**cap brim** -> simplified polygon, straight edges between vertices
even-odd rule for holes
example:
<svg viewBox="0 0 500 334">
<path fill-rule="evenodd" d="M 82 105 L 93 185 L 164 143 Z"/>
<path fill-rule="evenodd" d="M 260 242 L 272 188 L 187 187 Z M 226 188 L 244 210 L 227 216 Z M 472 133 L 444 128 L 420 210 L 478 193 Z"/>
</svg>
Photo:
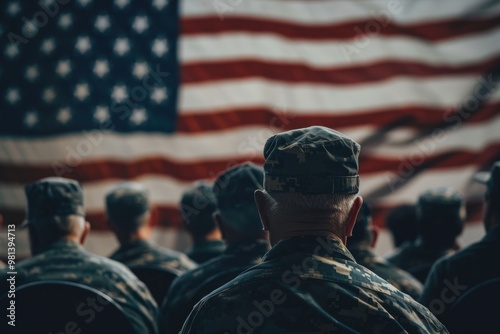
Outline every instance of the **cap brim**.
<svg viewBox="0 0 500 334">
<path fill-rule="evenodd" d="M 473 176 L 473 180 L 479 183 L 486 184 L 488 183 L 491 177 L 491 173 L 489 172 L 478 172 Z"/>
</svg>

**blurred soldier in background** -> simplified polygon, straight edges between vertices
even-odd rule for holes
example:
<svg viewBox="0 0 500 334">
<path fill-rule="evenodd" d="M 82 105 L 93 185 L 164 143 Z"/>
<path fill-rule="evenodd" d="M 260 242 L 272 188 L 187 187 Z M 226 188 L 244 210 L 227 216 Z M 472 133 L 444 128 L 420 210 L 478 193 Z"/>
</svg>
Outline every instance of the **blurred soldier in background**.
<svg viewBox="0 0 500 334">
<path fill-rule="evenodd" d="M 185 225 L 192 238 L 193 243 L 192 248 L 186 253 L 192 260 L 200 264 L 208 260 L 221 254 L 225 250 L 225 245 L 219 228 L 214 221 L 212 216 L 216 209 L 215 197 L 213 190 L 212 185 L 204 181 L 199 181 L 186 190 L 182 195 L 179 206 L 182 217 Z"/>
<path fill-rule="evenodd" d="M 263 231 L 254 199 L 255 190 L 262 189 L 263 175 L 263 168 L 249 162 L 228 169 L 219 175 L 214 184 L 214 192 L 216 197 L 217 209 L 214 217 L 222 232 L 228 248 L 221 255 L 184 274 L 173 282 L 161 311 L 160 317 L 165 319 L 160 327 L 161 333 L 178 333 L 192 308 L 200 299 L 220 286 L 226 283 L 248 268 L 261 262 L 262 257 L 270 248 L 267 232 Z M 214 318 L 217 322 L 222 321 Z"/>
<path fill-rule="evenodd" d="M 351 237 L 348 238 L 347 247 L 357 262 L 358 263 L 374 272 L 376 274 L 385 279 L 390 283 L 403 292 L 408 294 L 416 300 L 420 297 L 423 287 L 421 283 L 409 273 L 401 269 L 374 253 L 374 248 L 376 244 L 379 230 L 373 225 L 369 206 L 364 202 L 361 208 L 355 225 Z"/>
<path fill-rule="evenodd" d="M 83 198 L 83 188 L 75 181 L 63 178 L 46 178 L 26 186 L 27 206 L 27 219 L 25 223 L 29 228 L 30 244 L 33 257 L 22 261 L 16 265 L 17 274 L 16 281 L 17 286 L 37 281 L 60 280 L 83 284 L 101 291 L 113 299 L 122 307 L 137 333 L 157 333 L 157 305 L 147 289 L 124 265 L 106 258 L 86 252 L 82 246 L 90 231 L 90 224 L 85 221 L 85 212 Z M 0 285 L 5 282 L 5 274 L 2 272 Z M 2 289 L 1 294 L 6 291 Z"/>
<path fill-rule="evenodd" d="M 424 283 L 431 268 L 435 261 L 444 256 L 452 253 L 458 248 L 457 239 L 462 232 L 465 218 L 465 208 L 463 199 L 461 194 L 451 188 L 437 188 L 426 191 L 420 195 L 416 204 L 417 221 L 419 232 L 417 239 L 412 243 L 405 243 L 391 255 L 387 257 L 388 261 L 409 272 L 419 280 Z"/>
<path fill-rule="evenodd" d="M 362 200 L 357 194 L 359 190 L 358 161 L 360 146 L 345 135 L 327 128 L 314 126 L 309 128 L 293 130 L 275 135 L 268 139 L 264 147 L 265 169 L 264 190 L 256 191 L 255 198 L 263 225 L 269 231 L 272 248 L 264 257 L 262 263 L 254 266 L 201 300 L 191 312 L 182 329 L 182 333 L 325 333 L 330 332 L 355 333 L 448 333 L 430 311 L 363 266 L 357 264 L 345 246 L 347 238 L 352 232 Z"/>
<path fill-rule="evenodd" d="M 122 182 L 113 188 L 106 196 L 106 211 L 108 218 L 108 223 L 111 229 L 120 243 L 120 247 L 109 257 L 112 259 L 120 262 L 131 268 L 148 265 L 185 271 L 196 267 L 196 264 L 192 261 L 184 254 L 180 252 L 157 246 L 150 240 L 152 231 L 149 222 L 151 217 L 151 213 L 148 193 L 145 187 L 138 183 L 132 182 Z"/>
<path fill-rule="evenodd" d="M 400 247 L 403 243 L 408 242 L 413 242 L 416 238 L 418 234 L 418 228 L 416 216 L 416 210 L 415 205 L 411 204 L 403 204 L 394 208 L 388 213 L 386 217 L 385 224 L 392 236 L 393 244 L 395 248 Z"/>
<path fill-rule="evenodd" d="M 425 284 L 421 300 L 422 304 L 427 306 L 446 324 L 453 320 L 447 319 L 450 309 L 458 297 L 467 290 L 485 281 L 500 277 L 500 262 L 497 257 L 500 252 L 500 160 L 491 167 L 490 172 L 480 172 L 475 175 L 475 181 L 485 184 L 487 188 L 485 194 L 483 223 L 487 234 L 479 242 L 472 244 L 450 256 L 440 259 L 433 267 Z"/>
</svg>

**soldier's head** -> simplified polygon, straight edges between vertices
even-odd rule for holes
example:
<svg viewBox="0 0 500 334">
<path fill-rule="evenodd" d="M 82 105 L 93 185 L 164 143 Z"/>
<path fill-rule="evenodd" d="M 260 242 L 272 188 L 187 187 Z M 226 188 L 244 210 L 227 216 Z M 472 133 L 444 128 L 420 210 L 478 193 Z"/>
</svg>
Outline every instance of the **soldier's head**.
<svg viewBox="0 0 500 334">
<path fill-rule="evenodd" d="M 451 246 L 456 242 L 456 238 L 462 233 L 465 216 L 465 207 L 462 195 L 452 188 L 445 187 L 428 190 L 419 195 L 416 205 L 417 222 L 421 238 L 431 243 L 444 246 Z"/>
<path fill-rule="evenodd" d="M 358 161 L 360 146 L 353 140 L 341 133 L 325 127 L 314 126 L 276 134 L 268 139 L 264 148 L 265 170 L 264 191 L 256 191 L 255 198 L 262 222 L 266 230 L 270 231 L 271 242 L 273 245 L 283 238 L 301 235 L 336 236 L 345 242 L 350 235 L 363 200 L 357 194 L 359 190 Z"/>
<path fill-rule="evenodd" d="M 108 219 L 108 223 L 120 242 L 126 242 L 133 238 L 139 238 L 144 239 L 148 238 L 150 233 L 149 222 L 151 216 L 148 190 L 142 184 L 135 182 L 121 182 L 111 189 L 106 195 L 105 202 L 106 212 Z"/>
<path fill-rule="evenodd" d="M 187 229 L 193 238 L 194 242 L 204 240 L 209 236 L 220 239 L 220 232 L 212 216 L 216 209 L 216 202 L 212 184 L 205 181 L 197 181 L 187 189 L 182 195 L 179 205 L 179 209 L 183 218 L 184 223 Z"/>
<path fill-rule="evenodd" d="M 362 244 L 372 247 L 374 247 L 378 237 L 378 230 L 372 223 L 371 211 L 370 208 L 366 202 L 363 202 L 353 229 L 352 234 L 348 239 L 347 246 L 354 246 Z"/>
<path fill-rule="evenodd" d="M 416 209 L 414 204 L 402 204 L 397 206 L 390 211 L 388 213 L 385 220 L 385 223 L 392 236 L 394 247 L 399 247 L 402 243 L 407 242 L 413 242 L 416 238 L 418 234 L 418 226 L 416 216 Z"/>
<path fill-rule="evenodd" d="M 23 225 L 29 228 L 31 250 L 33 254 L 37 254 L 41 252 L 52 243 L 61 239 L 66 239 L 75 241 L 83 244 L 90 230 L 90 225 L 85 219 L 85 214 L 83 190 L 80 184 L 76 181 L 69 179 L 57 177 L 51 177 L 42 179 L 33 183 L 26 185 L 25 190 L 27 201 L 27 210 L 26 219 Z"/>
<path fill-rule="evenodd" d="M 255 204 L 253 194 L 258 189 L 262 189 L 263 175 L 262 167 L 256 165 L 248 162 L 227 169 L 218 175 L 214 183 L 213 189 L 215 194 L 217 211 L 214 214 L 214 219 L 220 227 L 222 233 L 226 243 L 230 244 L 248 240 L 267 239 L 267 233 L 263 231 L 256 205 Z"/>
<path fill-rule="evenodd" d="M 489 172 L 480 172 L 475 175 L 474 178 L 475 181 L 482 183 L 486 185 L 485 200 L 484 215 L 483 219 L 485 226 L 486 230 L 490 230 L 494 226 L 500 225 L 500 160 L 494 163 Z"/>
</svg>

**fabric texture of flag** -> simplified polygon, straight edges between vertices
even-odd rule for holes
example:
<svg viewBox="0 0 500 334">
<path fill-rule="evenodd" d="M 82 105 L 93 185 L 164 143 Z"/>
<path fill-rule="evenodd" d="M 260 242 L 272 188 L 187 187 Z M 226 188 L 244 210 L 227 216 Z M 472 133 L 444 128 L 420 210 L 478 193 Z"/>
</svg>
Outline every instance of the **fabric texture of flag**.
<svg viewBox="0 0 500 334">
<path fill-rule="evenodd" d="M 375 1 L 195 0 L 174 1 L 160 0 L 69 1 L 57 0 L 34 2 L 12 0 L 1 4 L 0 55 L 0 206 L 7 223 L 21 222 L 24 215 L 24 184 L 46 176 L 59 175 L 81 181 L 85 189 L 88 218 L 96 229 L 104 229 L 104 193 L 119 180 L 135 179 L 150 189 L 157 214 L 154 224 L 177 228 L 181 222 L 177 206 L 182 191 L 197 179 L 212 179 L 227 167 L 248 160 L 262 164 L 262 147 L 269 136 L 279 131 L 313 125 L 327 126 L 346 133 L 361 144 L 360 171 L 361 194 L 372 206 L 376 223 L 381 224 L 387 210 L 401 203 L 414 203 L 419 193 L 433 187 L 450 186 L 463 193 L 467 200 L 469 220 L 480 220 L 483 188 L 472 183 L 472 175 L 500 158 L 500 2 L 485 0 L 406 1 L 402 0 Z"/>
</svg>

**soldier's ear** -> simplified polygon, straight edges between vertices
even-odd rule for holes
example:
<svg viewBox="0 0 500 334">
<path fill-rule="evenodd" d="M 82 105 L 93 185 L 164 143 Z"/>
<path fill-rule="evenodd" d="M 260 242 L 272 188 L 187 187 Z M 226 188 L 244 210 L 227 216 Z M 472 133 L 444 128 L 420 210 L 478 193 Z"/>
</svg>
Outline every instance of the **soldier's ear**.
<svg viewBox="0 0 500 334">
<path fill-rule="evenodd" d="M 85 242 L 90 232 L 90 223 L 87 221 L 85 221 L 85 223 L 83 231 L 80 238 L 80 243 L 82 246 Z"/>
<path fill-rule="evenodd" d="M 362 205 L 363 201 L 362 197 L 358 196 L 357 196 L 354 201 L 347 218 L 347 221 L 345 233 L 345 242 L 347 241 L 347 237 L 353 236 L 352 235 L 352 231 L 356 223 L 358 214 Z"/>
<path fill-rule="evenodd" d="M 262 225 L 263 225 L 263 230 L 268 231 L 269 231 L 270 227 L 270 223 L 268 213 L 267 202 L 265 193 L 261 190 L 256 190 L 254 193 L 254 199 L 258 210 Z"/>
</svg>

